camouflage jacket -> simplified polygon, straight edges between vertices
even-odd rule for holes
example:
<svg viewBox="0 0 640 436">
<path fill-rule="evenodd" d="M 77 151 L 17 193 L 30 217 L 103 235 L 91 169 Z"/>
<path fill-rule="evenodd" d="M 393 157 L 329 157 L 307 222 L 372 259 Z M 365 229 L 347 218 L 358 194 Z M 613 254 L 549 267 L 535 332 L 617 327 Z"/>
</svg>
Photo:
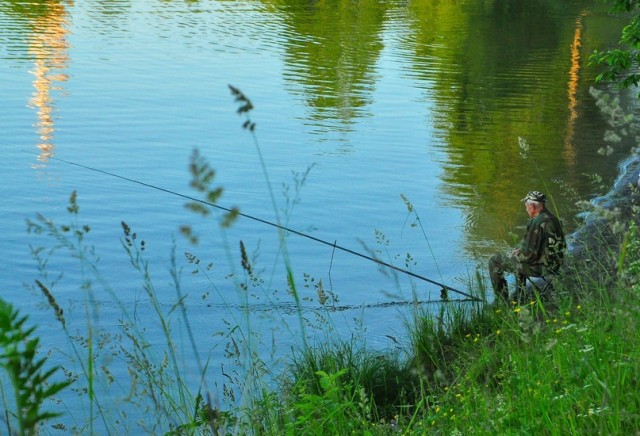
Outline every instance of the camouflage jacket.
<svg viewBox="0 0 640 436">
<path fill-rule="evenodd" d="M 566 243 L 561 223 L 549 210 L 545 208 L 535 217 L 528 222 L 525 235 L 520 245 L 518 260 L 524 267 L 532 273 L 539 274 L 549 273 L 553 274 L 557 273 L 563 262 Z"/>
</svg>

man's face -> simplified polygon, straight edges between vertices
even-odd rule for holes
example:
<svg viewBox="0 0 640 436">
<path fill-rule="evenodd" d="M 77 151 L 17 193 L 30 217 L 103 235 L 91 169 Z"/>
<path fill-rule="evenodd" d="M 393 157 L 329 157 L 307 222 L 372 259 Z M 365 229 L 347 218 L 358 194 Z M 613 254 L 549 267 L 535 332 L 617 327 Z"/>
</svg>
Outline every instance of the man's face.
<svg viewBox="0 0 640 436">
<path fill-rule="evenodd" d="M 529 217 L 533 217 L 533 216 L 535 212 L 535 208 L 534 204 L 527 201 L 526 203 L 525 201 L 525 207 L 526 211 L 529 216 Z"/>
</svg>

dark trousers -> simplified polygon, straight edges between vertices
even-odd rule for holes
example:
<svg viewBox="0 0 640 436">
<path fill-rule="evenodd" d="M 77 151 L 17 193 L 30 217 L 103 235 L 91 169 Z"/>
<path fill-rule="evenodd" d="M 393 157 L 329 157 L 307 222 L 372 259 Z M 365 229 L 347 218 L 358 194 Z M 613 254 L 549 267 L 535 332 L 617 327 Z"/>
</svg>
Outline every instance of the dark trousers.
<svg viewBox="0 0 640 436">
<path fill-rule="evenodd" d="M 540 275 L 540 271 L 534 271 L 529 267 L 519 262 L 514 256 L 500 253 L 492 256 L 489 261 L 489 273 L 495 297 L 509 300 L 509 292 L 507 282 L 505 278 L 505 273 L 511 273 L 515 274 L 516 280 L 516 292 L 526 286 L 525 282 L 527 275 Z"/>
</svg>

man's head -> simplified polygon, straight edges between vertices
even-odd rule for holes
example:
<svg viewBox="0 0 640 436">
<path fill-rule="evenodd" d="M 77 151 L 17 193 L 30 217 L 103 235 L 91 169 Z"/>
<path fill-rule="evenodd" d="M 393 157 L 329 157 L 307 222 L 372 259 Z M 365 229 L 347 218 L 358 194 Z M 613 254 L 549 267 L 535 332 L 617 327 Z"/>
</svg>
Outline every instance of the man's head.
<svg viewBox="0 0 640 436">
<path fill-rule="evenodd" d="M 546 196 L 544 193 L 537 191 L 530 191 L 522 200 L 525 204 L 526 211 L 531 218 L 537 216 L 545 207 L 546 200 Z"/>
</svg>

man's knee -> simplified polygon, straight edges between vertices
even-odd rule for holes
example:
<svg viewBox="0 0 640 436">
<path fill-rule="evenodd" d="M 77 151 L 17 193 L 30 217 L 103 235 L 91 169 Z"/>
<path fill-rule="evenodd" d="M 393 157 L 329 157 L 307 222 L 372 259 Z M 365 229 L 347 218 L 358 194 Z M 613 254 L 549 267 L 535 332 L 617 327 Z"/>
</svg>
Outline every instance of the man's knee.
<svg viewBox="0 0 640 436">
<path fill-rule="evenodd" d="M 501 254 L 493 254 L 489 260 L 489 267 L 494 266 L 500 263 Z"/>
<path fill-rule="evenodd" d="M 494 254 L 489 260 L 488 266 L 491 273 L 496 272 L 501 272 L 503 271 L 505 266 L 504 263 L 503 255 L 501 254 Z"/>
</svg>

